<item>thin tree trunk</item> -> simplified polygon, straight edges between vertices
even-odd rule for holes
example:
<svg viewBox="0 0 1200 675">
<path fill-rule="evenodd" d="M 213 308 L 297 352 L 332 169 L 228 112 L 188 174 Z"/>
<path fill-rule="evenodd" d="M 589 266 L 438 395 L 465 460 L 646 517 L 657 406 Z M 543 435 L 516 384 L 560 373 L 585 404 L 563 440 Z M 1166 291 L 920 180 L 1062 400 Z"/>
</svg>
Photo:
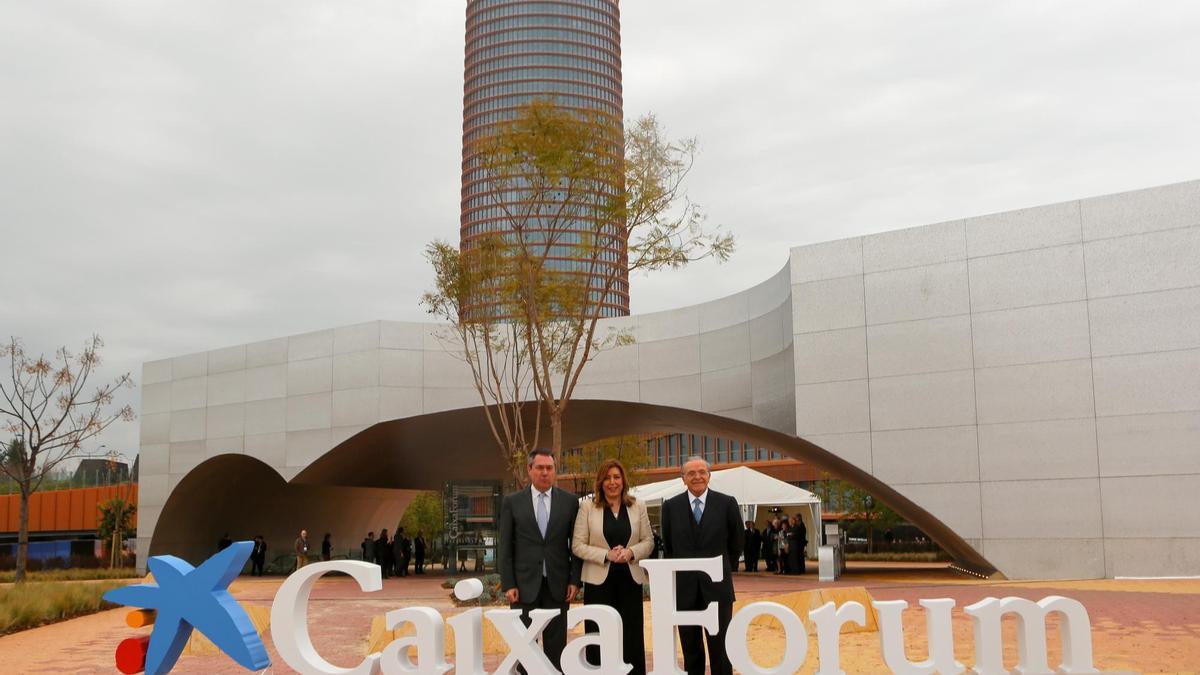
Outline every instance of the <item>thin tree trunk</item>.
<svg viewBox="0 0 1200 675">
<path fill-rule="evenodd" d="M 552 445 L 551 450 L 557 466 L 561 466 L 562 446 L 562 420 L 561 413 L 552 410 L 551 415 Z"/>
<path fill-rule="evenodd" d="M 29 504 L 31 493 L 25 487 L 21 485 L 20 498 L 18 543 L 15 576 L 15 583 L 23 583 L 25 579 L 28 557 L 29 523 Z"/>
</svg>

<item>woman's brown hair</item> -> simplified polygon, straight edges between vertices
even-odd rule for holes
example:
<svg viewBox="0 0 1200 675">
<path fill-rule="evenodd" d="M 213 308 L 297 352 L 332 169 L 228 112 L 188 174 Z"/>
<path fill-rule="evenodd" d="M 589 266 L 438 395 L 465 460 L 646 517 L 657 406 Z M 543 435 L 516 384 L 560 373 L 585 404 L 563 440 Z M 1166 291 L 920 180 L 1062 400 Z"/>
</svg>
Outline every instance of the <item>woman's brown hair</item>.
<svg viewBox="0 0 1200 675">
<path fill-rule="evenodd" d="M 632 506 L 636 499 L 629 494 L 629 484 L 626 471 L 621 462 L 614 458 L 603 460 L 599 467 L 594 487 L 594 504 L 599 507 L 605 506 L 607 502 L 603 488 L 603 484 L 610 470 L 615 467 L 619 470 L 622 478 L 622 486 L 621 501 L 627 507 Z"/>
</svg>

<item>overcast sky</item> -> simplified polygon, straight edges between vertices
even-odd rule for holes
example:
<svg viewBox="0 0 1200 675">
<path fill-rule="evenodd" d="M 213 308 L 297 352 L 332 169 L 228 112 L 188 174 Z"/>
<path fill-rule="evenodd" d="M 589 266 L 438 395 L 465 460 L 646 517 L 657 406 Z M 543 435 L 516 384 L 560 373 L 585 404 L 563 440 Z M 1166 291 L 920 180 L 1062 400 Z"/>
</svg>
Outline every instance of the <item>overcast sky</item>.
<svg viewBox="0 0 1200 675">
<path fill-rule="evenodd" d="M 363 321 L 425 319 L 417 298 L 432 280 L 420 250 L 431 239 L 458 240 L 464 2 L 460 0 L 0 0 L 0 251 L 0 334 L 20 336 L 32 351 L 77 344 L 94 331 L 106 338 L 106 374 L 140 370 L 143 361 Z M 876 2 L 625 0 L 622 5 L 626 118 L 654 111 L 675 136 L 699 136 L 702 149 L 688 194 L 740 239 L 731 262 L 631 280 L 635 314 L 689 304 L 733 293 L 768 277 L 783 265 L 792 246 L 1089 196 L 1200 178 L 1200 3 L 1089 0 Z M 100 442 L 131 455 L 137 450 L 137 423 L 108 432 Z"/>
</svg>

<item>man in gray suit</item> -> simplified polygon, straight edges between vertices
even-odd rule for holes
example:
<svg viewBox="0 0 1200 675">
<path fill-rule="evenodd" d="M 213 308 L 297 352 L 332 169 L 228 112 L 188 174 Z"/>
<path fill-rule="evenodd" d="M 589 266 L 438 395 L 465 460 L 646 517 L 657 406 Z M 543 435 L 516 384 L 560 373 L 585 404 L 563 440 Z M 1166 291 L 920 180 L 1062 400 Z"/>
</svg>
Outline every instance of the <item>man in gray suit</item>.
<svg viewBox="0 0 1200 675">
<path fill-rule="evenodd" d="M 521 609 L 523 621 L 529 626 L 529 610 L 542 608 L 560 610 L 560 615 L 548 624 L 542 636 L 543 650 L 556 669 L 560 670 L 561 653 L 566 643 L 566 612 L 580 585 L 582 562 L 571 554 L 571 539 L 579 506 L 577 495 L 555 487 L 556 474 L 553 455 L 548 449 L 534 449 L 528 457 L 529 486 L 504 498 L 501 508 L 497 557 L 502 587 L 512 609 Z"/>
</svg>

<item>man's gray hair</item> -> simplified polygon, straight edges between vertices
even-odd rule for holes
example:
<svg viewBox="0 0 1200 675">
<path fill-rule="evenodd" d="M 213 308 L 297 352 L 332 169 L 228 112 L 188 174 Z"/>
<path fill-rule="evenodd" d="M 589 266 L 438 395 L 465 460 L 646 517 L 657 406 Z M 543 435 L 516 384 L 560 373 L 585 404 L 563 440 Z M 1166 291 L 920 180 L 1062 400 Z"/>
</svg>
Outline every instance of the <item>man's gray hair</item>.
<svg viewBox="0 0 1200 675">
<path fill-rule="evenodd" d="M 702 457 L 697 455 L 688 456 L 680 465 L 681 475 L 684 475 L 684 467 L 689 463 L 695 461 L 700 461 L 704 463 L 707 470 L 711 472 L 711 465 L 709 461 Z"/>
<path fill-rule="evenodd" d="M 548 448 L 535 448 L 528 453 L 527 464 L 527 468 L 532 467 L 536 457 L 540 455 L 547 456 L 553 459 L 553 452 Z"/>
</svg>

